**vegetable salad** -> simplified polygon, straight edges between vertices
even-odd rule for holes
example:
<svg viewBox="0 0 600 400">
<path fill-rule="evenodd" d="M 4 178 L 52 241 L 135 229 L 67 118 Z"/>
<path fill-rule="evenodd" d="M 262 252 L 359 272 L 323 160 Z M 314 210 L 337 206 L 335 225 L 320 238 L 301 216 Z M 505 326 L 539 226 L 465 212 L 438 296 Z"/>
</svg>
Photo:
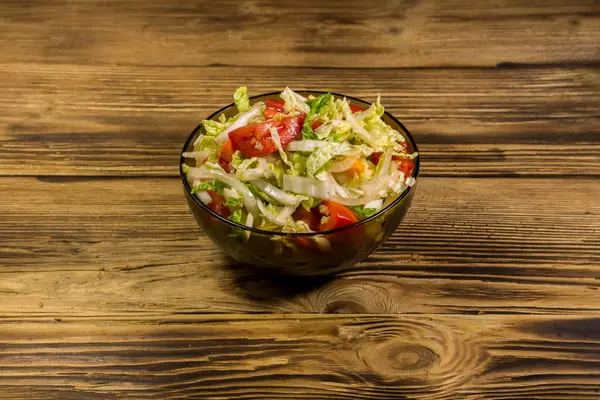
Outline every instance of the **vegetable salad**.
<svg viewBox="0 0 600 400">
<path fill-rule="evenodd" d="M 408 153 L 406 138 L 383 121 L 384 109 L 379 99 L 366 109 L 352 105 L 344 98 L 336 98 L 330 93 L 306 98 L 287 87 L 278 97 L 251 104 L 246 87 L 239 87 L 233 97 L 239 113 L 228 119 L 223 113 L 215 120 L 203 120 L 201 132 L 194 143 L 193 151 L 183 153 L 185 161 L 182 168 L 192 188 L 192 194 L 214 212 L 237 223 L 258 229 L 294 233 L 324 232 L 350 225 L 375 214 L 390 203 L 416 181 L 412 175 L 418 153 Z"/>
</svg>

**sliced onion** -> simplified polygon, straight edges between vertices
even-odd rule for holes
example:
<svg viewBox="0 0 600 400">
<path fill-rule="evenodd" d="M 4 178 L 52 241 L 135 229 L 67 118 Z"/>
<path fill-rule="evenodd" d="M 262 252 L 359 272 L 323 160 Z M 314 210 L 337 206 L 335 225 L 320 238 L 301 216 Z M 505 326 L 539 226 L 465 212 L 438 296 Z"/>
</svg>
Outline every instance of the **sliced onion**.
<svg viewBox="0 0 600 400">
<path fill-rule="evenodd" d="M 250 213 L 254 214 L 255 217 L 259 215 L 259 211 L 257 207 L 257 200 L 247 187 L 238 179 L 232 175 L 219 170 L 213 169 L 210 170 L 203 166 L 198 168 L 190 167 L 188 173 L 188 177 L 191 179 L 217 179 L 233 187 L 237 192 L 241 194 L 246 208 Z"/>
<path fill-rule="evenodd" d="M 253 226 L 254 218 L 252 214 L 250 213 L 248 213 L 246 220 L 246 221 L 245 225 L 252 228 Z"/>
<path fill-rule="evenodd" d="M 217 136 L 214 139 L 216 143 L 221 143 L 225 142 L 228 138 L 229 132 L 249 124 L 251 120 L 259 115 L 263 104 L 262 102 L 258 102 L 251 107 L 247 112 L 240 114 L 236 120 L 228 127 Z"/>
<path fill-rule="evenodd" d="M 373 193 L 377 193 L 381 191 L 384 187 L 387 181 L 389 174 L 389 170 L 392 159 L 392 151 L 393 150 L 389 149 L 384 152 L 383 157 L 381 161 L 382 165 L 380 168 L 379 164 L 377 168 L 379 170 L 378 175 L 371 180 L 362 185 L 361 187 L 365 192 L 366 194 Z"/>
<path fill-rule="evenodd" d="M 353 206 L 363 205 L 381 197 L 380 193 L 385 187 L 389 177 L 389 170 L 391 163 L 392 149 L 388 149 L 384 153 L 379 163 L 383 163 L 380 169 L 378 165 L 379 171 L 375 178 L 364 184 L 361 187 L 365 194 L 363 197 L 355 199 L 350 199 L 337 196 L 331 199 L 344 205 Z"/>
<path fill-rule="evenodd" d="M 365 195 L 361 190 L 347 188 L 339 184 L 335 179 L 331 173 L 327 173 L 326 181 L 334 188 L 337 195 L 342 197 L 352 199 L 350 198 L 355 198 Z"/>
<path fill-rule="evenodd" d="M 239 195 L 237 191 L 235 189 L 231 188 L 224 188 L 223 191 L 224 196 L 227 200 L 232 199 L 239 199 Z"/>
<path fill-rule="evenodd" d="M 364 207 L 366 208 L 375 209 L 378 211 L 382 209 L 383 203 L 383 199 L 378 199 L 370 202 L 366 203 Z"/>
<path fill-rule="evenodd" d="M 319 181 L 315 179 L 305 177 L 285 175 L 283 177 L 283 188 L 284 190 L 299 194 L 322 199 L 329 199 L 335 195 L 335 188 L 331 186 L 328 182 Z"/>
<path fill-rule="evenodd" d="M 342 160 L 332 163 L 332 164 L 328 171 L 334 173 L 342 172 L 347 170 L 352 167 L 352 166 L 356 161 L 359 158 L 356 156 L 350 156 L 352 157 L 347 157 Z"/>
<path fill-rule="evenodd" d="M 257 179 L 250 182 L 256 186 L 256 187 L 264 192 L 273 199 L 282 204 L 292 206 L 296 206 L 303 200 L 296 196 L 288 193 L 269 183 L 261 179 Z"/>
<path fill-rule="evenodd" d="M 204 204 L 207 205 L 211 203 L 212 202 L 212 198 L 211 197 L 208 193 L 207 191 L 198 191 L 200 192 L 196 192 L 196 195 L 199 200 Z"/>
</svg>

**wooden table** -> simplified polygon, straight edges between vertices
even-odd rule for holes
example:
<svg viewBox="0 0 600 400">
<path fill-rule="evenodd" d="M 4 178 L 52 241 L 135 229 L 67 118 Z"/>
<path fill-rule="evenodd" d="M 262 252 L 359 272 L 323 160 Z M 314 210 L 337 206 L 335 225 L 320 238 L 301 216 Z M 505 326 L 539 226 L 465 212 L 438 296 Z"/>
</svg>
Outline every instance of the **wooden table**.
<svg viewBox="0 0 600 400">
<path fill-rule="evenodd" d="M 265 1 L 5 0 L 0 3 L 0 301 L 0 399 L 599 399 L 600 395 L 600 6 L 599 0 L 391 1 L 383 2 Z M 422 174 L 411 212 L 392 238 L 366 261 L 335 278 L 288 278 L 262 275 L 232 263 L 204 236 L 187 210 L 178 173 L 179 152 L 188 133 L 205 115 L 230 101 L 235 87 L 246 83 L 253 94 L 290 87 L 326 89 L 372 100 L 381 92 L 385 106 L 405 123 L 421 146 Z"/>
</svg>

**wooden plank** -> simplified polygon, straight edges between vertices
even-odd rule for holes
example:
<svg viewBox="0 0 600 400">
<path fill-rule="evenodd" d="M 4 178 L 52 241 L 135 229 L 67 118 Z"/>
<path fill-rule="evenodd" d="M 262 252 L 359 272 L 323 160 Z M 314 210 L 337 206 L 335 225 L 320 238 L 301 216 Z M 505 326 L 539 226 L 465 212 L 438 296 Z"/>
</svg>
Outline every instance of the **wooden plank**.
<svg viewBox="0 0 600 400">
<path fill-rule="evenodd" d="M 322 316 L 300 315 L 258 316 L 155 316 L 117 317 L 3 318 L 0 322 L 0 399 L 114 399 L 118 398 L 203 399 L 463 399 L 594 399 L 600 392 L 600 318 L 596 317 L 499 315 L 495 316 L 433 315 L 411 316 Z"/>
<path fill-rule="evenodd" d="M 338 4 L 316 0 L 290 3 L 275 0 L 251 1 L 223 0 L 217 6 L 211 1 L 183 1 L 135 0 L 75 1 L 63 2 L 7 0 L 1 3 L 0 45 L 5 61 L 47 62 L 118 63 L 153 65 L 205 65 L 218 64 L 288 66 L 372 67 L 443 66 L 494 66 L 500 63 L 596 62 L 600 60 L 600 13 L 597 2 L 593 0 L 531 2 L 526 0 L 498 0 L 474 3 L 467 0 L 438 1 L 430 0 L 379 1 L 376 7 L 366 7 L 362 0 L 346 0 L 342 8 Z"/>
<path fill-rule="evenodd" d="M 0 98 L 0 175 L 108 175 L 173 176 L 178 174 L 178 154 L 187 135 L 200 120 L 216 109 L 229 103 L 234 89 L 245 82 L 255 94 L 281 89 L 285 86 L 326 89 L 371 100 L 380 92 L 388 110 L 405 122 L 421 146 L 423 175 L 436 176 L 600 176 L 600 68 L 542 68 L 508 69 L 380 70 L 269 68 L 202 68 L 158 67 L 3 64 L 6 79 L 0 80 L 0 90 L 11 95 Z"/>
<path fill-rule="evenodd" d="M 1 178 L 0 227 L 0 309 L 2 314 L 38 315 L 122 312 L 298 312 L 379 313 L 563 313 L 570 309 L 580 314 L 600 313 L 600 202 L 600 180 L 557 179 L 550 180 L 528 179 L 425 178 L 420 181 L 409 215 L 391 239 L 365 261 L 334 280 L 330 278 L 289 278 L 241 267 L 225 257 L 198 229 L 186 206 L 180 179 Z"/>
</svg>

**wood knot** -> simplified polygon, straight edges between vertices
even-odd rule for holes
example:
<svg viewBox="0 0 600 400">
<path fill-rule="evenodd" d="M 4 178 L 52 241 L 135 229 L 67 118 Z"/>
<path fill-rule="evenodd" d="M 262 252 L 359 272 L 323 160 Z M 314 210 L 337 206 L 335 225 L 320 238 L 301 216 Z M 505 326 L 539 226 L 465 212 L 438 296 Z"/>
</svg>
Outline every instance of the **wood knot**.
<svg viewBox="0 0 600 400">
<path fill-rule="evenodd" d="M 350 300 L 336 300 L 338 301 L 333 301 L 327 304 L 323 312 L 328 314 L 332 313 L 347 314 L 359 314 L 368 312 L 365 306 L 358 302 Z"/>
<path fill-rule="evenodd" d="M 427 371 L 439 364 L 439 357 L 430 349 L 419 345 L 392 341 L 384 341 L 377 344 L 365 347 L 360 350 L 359 355 L 367 366 L 380 377 L 386 380 L 391 380 L 413 378 L 418 374 L 424 378 L 427 374 Z"/>
</svg>

